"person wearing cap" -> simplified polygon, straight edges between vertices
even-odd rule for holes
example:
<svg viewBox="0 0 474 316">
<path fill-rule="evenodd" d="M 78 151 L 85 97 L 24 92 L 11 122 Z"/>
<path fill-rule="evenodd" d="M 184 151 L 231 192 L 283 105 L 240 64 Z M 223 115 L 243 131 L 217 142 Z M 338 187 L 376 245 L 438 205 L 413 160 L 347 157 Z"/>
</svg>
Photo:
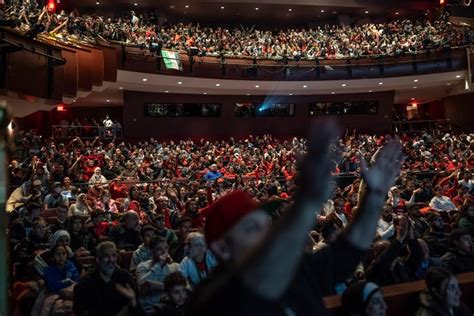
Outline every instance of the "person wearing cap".
<svg viewBox="0 0 474 316">
<path fill-rule="evenodd" d="M 474 272 L 474 254 L 472 241 L 472 237 L 470 231 L 458 228 L 453 230 L 450 234 L 450 239 L 452 247 L 446 254 L 441 257 L 441 259 L 445 267 L 449 269 L 453 274 L 458 274 L 466 272 Z"/>
<path fill-rule="evenodd" d="M 140 235 L 140 230 L 139 215 L 134 211 L 127 211 L 124 216 L 124 222 L 110 230 L 109 235 L 109 239 L 115 243 L 118 249 L 123 250 L 133 250 L 137 249 L 142 242 Z"/>
<path fill-rule="evenodd" d="M 204 229 L 208 245 L 221 264 L 196 290 L 190 304 L 189 315 L 313 315 L 326 314 L 321 297 L 335 293 L 335 287 L 353 273 L 366 251 L 370 248 L 386 193 L 399 173 L 402 159 L 400 142 L 396 140 L 389 142 L 380 152 L 375 162 L 370 169 L 361 157 L 362 173 L 365 181 L 361 192 L 359 210 L 352 221 L 333 243 L 316 253 L 303 255 L 308 233 L 315 223 L 315 214 L 331 194 L 330 176 L 333 165 L 330 147 L 338 131 L 332 124 L 322 120 L 308 142 L 308 153 L 300 165 L 299 190 L 294 193 L 295 201 L 287 212 L 271 227 L 269 217 L 254 200 L 242 191 L 235 191 L 221 198 L 210 207 Z"/>
<path fill-rule="evenodd" d="M 45 210 L 58 208 L 60 206 L 64 206 L 68 207 L 69 203 L 68 198 L 65 196 L 61 194 L 62 190 L 62 184 L 59 182 L 55 182 L 52 187 L 51 189 L 51 193 L 47 195 L 44 199 L 43 204 L 43 206 Z"/>
<path fill-rule="evenodd" d="M 363 282 L 362 281 L 350 285 L 342 295 L 341 300 L 342 308 L 347 315 L 354 316 L 385 316 L 386 314 L 387 306 L 385 302 L 381 288 L 377 284 L 370 282 Z"/>
</svg>

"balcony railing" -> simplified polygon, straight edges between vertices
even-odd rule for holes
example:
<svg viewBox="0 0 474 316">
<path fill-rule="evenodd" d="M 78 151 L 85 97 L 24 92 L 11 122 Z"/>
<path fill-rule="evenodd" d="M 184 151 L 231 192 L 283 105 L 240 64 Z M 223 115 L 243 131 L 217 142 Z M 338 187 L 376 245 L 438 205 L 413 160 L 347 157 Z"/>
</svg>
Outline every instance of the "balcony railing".
<svg viewBox="0 0 474 316">
<path fill-rule="evenodd" d="M 396 133 L 406 133 L 426 131 L 432 131 L 436 130 L 441 131 L 450 131 L 453 127 L 449 119 L 443 119 L 439 120 L 420 120 L 396 121 L 392 122 L 392 131 Z"/>
<path fill-rule="evenodd" d="M 122 127 L 115 127 L 93 126 L 72 126 L 52 125 L 52 136 L 55 138 L 61 138 L 65 139 L 78 137 L 78 136 L 84 139 L 94 139 L 95 137 L 106 138 L 104 139 L 111 138 L 109 139 L 115 138 L 119 139 L 123 137 L 122 131 Z"/>
</svg>

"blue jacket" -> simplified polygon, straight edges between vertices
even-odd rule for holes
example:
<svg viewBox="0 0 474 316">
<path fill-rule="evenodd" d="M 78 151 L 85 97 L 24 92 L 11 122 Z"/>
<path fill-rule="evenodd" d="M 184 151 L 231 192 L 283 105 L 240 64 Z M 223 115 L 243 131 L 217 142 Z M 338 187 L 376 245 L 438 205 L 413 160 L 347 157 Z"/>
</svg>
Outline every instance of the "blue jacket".
<svg viewBox="0 0 474 316">
<path fill-rule="evenodd" d="M 78 282 L 79 278 L 79 274 L 75 266 L 72 262 L 67 260 L 62 270 L 55 265 L 49 265 L 44 273 L 44 277 L 48 291 L 52 293 L 56 293 L 63 289 L 68 287 L 74 282 Z"/>
</svg>

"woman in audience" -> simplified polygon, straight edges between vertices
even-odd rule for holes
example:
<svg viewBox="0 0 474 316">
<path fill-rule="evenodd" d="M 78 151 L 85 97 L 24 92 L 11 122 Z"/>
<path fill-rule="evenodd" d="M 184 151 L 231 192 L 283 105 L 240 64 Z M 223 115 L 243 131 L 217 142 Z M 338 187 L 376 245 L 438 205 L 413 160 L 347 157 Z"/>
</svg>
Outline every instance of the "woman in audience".
<svg viewBox="0 0 474 316">
<path fill-rule="evenodd" d="M 420 306 L 415 316 L 467 316 L 472 314 L 467 307 L 461 301 L 461 292 L 457 278 L 447 270 L 443 268 L 433 268 L 428 271 L 425 279 L 426 289 L 421 293 L 419 298 Z"/>
<path fill-rule="evenodd" d="M 71 237 L 70 244 L 71 249 L 77 257 L 90 256 L 94 252 L 97 242 L 93 236 L 88 232 L 84 228 L 84 219 L 79 216 L 71 216 L 68 221 L 68 231 Z"/>
<path fill-rule="evenodd" d="M 92 209 L 88 204 L 85 193 L 80 193 L 77 198 L 76 203 L 70 205 L 69 210 L 69 216 L 75 216 L 73 215 L 80 216 L 87 216 L 91 214 L 92 213 Z"/>
<path fill-rule="evenodd" d="M 367 282 L 359 282 L 349 286 L 342 295 L 341 300 L 342 307 L 346 314 L 352 316 L 385 316 L 386 314 L 387 306 L 384 299 L 382 291 L 375 283 Z"/>
</svg>

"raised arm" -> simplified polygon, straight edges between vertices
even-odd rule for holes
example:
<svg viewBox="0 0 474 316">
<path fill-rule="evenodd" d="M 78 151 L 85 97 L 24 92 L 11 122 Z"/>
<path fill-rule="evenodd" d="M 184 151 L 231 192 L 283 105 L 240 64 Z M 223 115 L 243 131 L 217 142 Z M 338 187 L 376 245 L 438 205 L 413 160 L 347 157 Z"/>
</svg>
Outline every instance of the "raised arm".
<svg viewBox="0 0 474 316">
<path fill-rule="evenodd" d="M 398 176 L 403 159 L 402 148 L 399 140 L 395 139 L 386 145 L 378 154 L 376 160 L 369 170 L 367 164 L 364 158 L 360 155 L 363 182 L 361 183 L 360 188 L 359 210 L 356 214 L 353 220 L 344 231 L 347 240 L 353 245 L 360 249 L 367 249 L 371 246 L 375 233 L 379 216 L 383 210 L 382 206 L 386 195 L 389 189 L 394 183 L 397 176 Z"/>
<path fill-rule="evenodd" d="M 314 223 L 315 214 L 330 195 L 330 176 L 333 166 L 330 151 L 331 143 L 339 132 L 334 123 L 322 122 L 314 129 L 308 145 L 308 152 L 301 164 L 300 173 L 300 189 L 291 208 L 272 229 L 262 243 L 248 256 L 239 263 L 243 283 L 263 298 L 272 299 L 280 297 L 288 287 L 300 261 L 308 234 Z"/>
</svg>

